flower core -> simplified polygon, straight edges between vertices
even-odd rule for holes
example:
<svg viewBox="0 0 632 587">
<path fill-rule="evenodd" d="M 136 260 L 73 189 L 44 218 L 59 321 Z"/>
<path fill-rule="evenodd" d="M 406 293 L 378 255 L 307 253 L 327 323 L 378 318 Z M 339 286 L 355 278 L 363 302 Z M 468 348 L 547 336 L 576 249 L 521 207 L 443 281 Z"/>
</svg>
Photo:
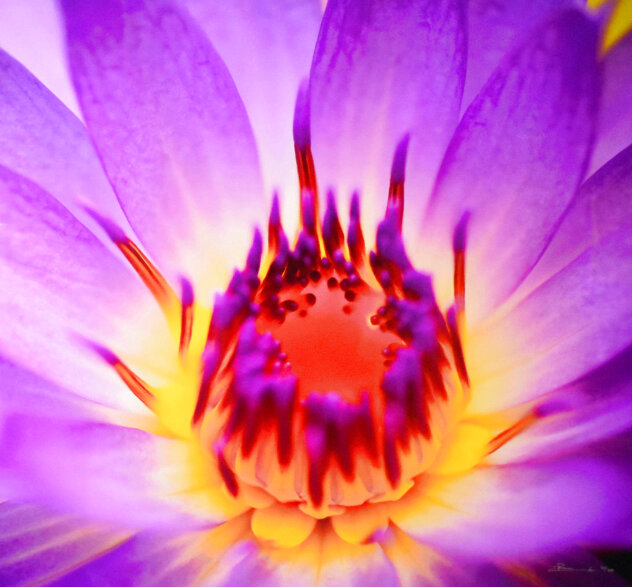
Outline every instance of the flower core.
<svg viewBox="0 0 632 587">
<path fill-rule="evenodd" d="M 383 297 L 364 283 L 357 283 L 354 287 L 346 276 L 323 276 L 321 271 L 316 271 L 306 286 L 290 286 L 281 290 L 275 297 L 283 296 L 279 306 L 286 309 L 283 322 L 261 313 L 256 322 L 259 333 L 270 332 L 280 343 L 285 354 L 288 367 L 298 380 L 298 392 L 301 399 L 307 398 L 310 393 L 317 392 L 323 394 L 334 391 L 348 402 L 357 402 L 360 398 L 362 390 L 378 390 L 388 360 L 388 356 L 402 341 L 397 336 L 370 323 L 370 317 L 383 302 Z"/>
<path fill-rule="evenodd" d="M 319 219 L 315 174 L 309 146 L 296 146 L 301 188 L 301 227 L 292 249 L 282 228 L 277 197 L 273 202 L 268 229 L 268 254 L 262 267 L 263 242 L 257 231 L 243 271 L 236 271 L 226 291 L 216 297 L 204 358 L 204 368 L 193 423 L 199 427 L 201 443 L 212 450 L 228 491 L 236 497 L 242 483 L 261 488 L 282 503 L 294 503 L 318 517 L 327 515 L 333 509 L 388 499 L 412 486 L 411 480 L 433 463 L 447 424 L 446 405 L 466 380 L 454 310 L 449 318 L 443 316 L 434 298 L 430 277 L 415 270 L 406 254 L 401 234 L 403 207 L 403 170 L 408 140 L 404 140 L 395 155 L 387 212 L 377 231 L 376 250 L 367 256 L 361 226 L 358 194 L 353 196 L 346 239 L 338 217 L 334 194 L 329 192 L 323 220 Z"/>
<path fill-rule="evenodd" d="M 382 497 L 424 470 L 433 459 L 441 432 L 442 408 L 455 384 L 449 329 L 435 302 L 429 277 L 414 270 L 406 257 L 399 232 L 397 207 L 390 207 L 378 231 L 377 251 L 365 262 L 354 263 L 343 253 L 342 233 L 331 193 L 321 232 L 308 212 L 294 250 L 290 251 L 273 207 L 271 221 L 269 265 L 258 279 L 261 239 L 256 235 L 245 270 L 236 273 L 226 293 L 217 297 L 208 341 L 218 350 L 196 413 L 202 420 L 202 404 L 217 406 L 202 434 L 203 443 L 214 447 L 225 482 L 232 493 L 238 493 L 240 479 L 263 488 L 282 501 L 308 501 L 311 506 L 351 506 Z M 313 210 L 313 193 L 304 192 L 304 210 Z M 353 200 L 351 224 L 358 218 L 357 198 Z"/>
<path fill-rule="evenodd" d="M 218 471 L 227 492 L 235 498 L 254 495 L 266 507 L 274 501 L 317 518 L 325 518 L 362 505 L 397 500 L 415 484 L 415 478 L 432 466 L 452 425 L 457 404 L 467 397 L 469 384 L 460 341 L 463 313 L 465 231 L 467 217 L 455 230 L 455 304 L 444 314 L 436 303 L 430 276 L 416 270 L 407 256 L 401 232 L 404 201 L 404 171 L 408 139 L 404 139 L 395 151 L 386 215 L 377 228 L 374 251 L 367 252 L 361 225 L 358 193 L 353 195 L 346 234 L 340 223 L 334 193 L 329 191 L 321 221 L 315 171 L 308 138 L 304 136 L 295 144 L 301 191 L 300 228 L 292 246 L 282 226 L 277 196 L 273 201 L 268 226 L 267 252 L 257 229 L 243 270 L 236 270 L 225 292 L 216 295 L 210 319 L 204 326 L 205 313 L 198 311 L 191 282 L 183 278 L 179 296 L 132 241 L 102 219 L 98 218 L 160 303 L 177 336 L 183 386 L 189 389 L 189 429 Z M 161 395 L 108 350 L 99 349 L 129 387 L 149 407 L 160 414 Z"/>
</svg>

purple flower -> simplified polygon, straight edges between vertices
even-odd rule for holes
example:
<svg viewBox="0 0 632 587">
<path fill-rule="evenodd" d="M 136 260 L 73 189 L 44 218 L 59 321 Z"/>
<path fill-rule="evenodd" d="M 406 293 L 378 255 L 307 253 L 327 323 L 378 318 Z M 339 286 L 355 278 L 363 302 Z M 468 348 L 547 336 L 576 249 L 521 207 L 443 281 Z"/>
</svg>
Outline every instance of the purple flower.
<svg viewBox="0 0 632 587">
<path fill-rule="evenodd" d="M 429 585 L 563 584 L 584 572 L 599 573 L 599 584 L 620 584 L 588 549 L 630 547 L 630 463 L 632 311 L 632 111 L 627 94 L 632 81 L 632 39 L 629 35 L 600 58 L 600 22 L 570 1 L 329 1 L 323 15 L 317 0 L 206 2 L 202 0 L 61 0 L 68 60 L 81 120 L 15 59 L 0 51 L 0 442 L 0 584 Z"/>
</svg>

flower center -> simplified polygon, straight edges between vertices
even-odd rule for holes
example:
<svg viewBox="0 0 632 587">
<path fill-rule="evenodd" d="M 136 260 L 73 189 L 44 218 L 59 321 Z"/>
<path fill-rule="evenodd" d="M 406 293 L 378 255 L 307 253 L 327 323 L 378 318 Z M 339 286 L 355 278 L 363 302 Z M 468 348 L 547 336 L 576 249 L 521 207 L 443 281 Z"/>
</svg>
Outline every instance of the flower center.
<svg viewBox="0 0 632 587">
<path fill-rule="evenodd" d="M 228 492 L 237 495 L 242 484 L 262 488 L 280 502 L 297 502 L 314 516 L 326 516 L 334 508 L 382 500 L 407 490 L 415 477 L 433 462 L 446 426 L 446 405 L 462 384 L 454 373 L 464 372 L 455 324 L 447 321 L 436 304 L 430 278 L 414 269 L 405 252 L 401 232 L 405 144 L 396 154 L 387 215 L 377 228 L 376 249 L 367 256 L 359 220 L 359 198 L 353 197 L 346 240 L 338 218 L 334 195 L 329 192 L 322 222 L 318 219 L 315 178 L 310 150 L 297 148 L 301 188 L 301 228 L 292 250 L 282 227 L 276 197 L 270 213 L 267 260 L 261 267 L 263 240 L 257 231 L 244 270 L 236 271 L 225 293 L 216 298 L 205 352 L 203 374 L 193 421 L 199 428 L 200 441 L 214 453 Z"/>
<path fill-rule="evenodd" d="M 356 278 L 352 280 L 332 269 L 324 270 L 313 271 L 308 285 L 285 285 L 277 294 L 263 299 L 264 307 L 278 301 L 279 307 L 285 309 L 284 320 L 275 319 L 275 312 L 261 313 L 256 321 L 257 331 L 262 334 L 269 332 L 280 344 L 288 367 L 297 378 L 299 398 L 304 399 L 314 392 L 324 394 L 334 391 L 347 402 L 357 402 L 363 390 L 378 391 L 392 347 L 402 342 L 395 334 L 381 330 L 370 322 L 370 318 L 384 302 L 384 296 Z"/>
<path fill-rule="evenodd" d="M 469 383 L 460 342 L 463 312 L 465 229 L 466 219 L 455 228 L 455 303 L 445 315 L 437 305 L 429 276 L 416 270 L 407 256 L 401 234 L 404 199 L 404 171 L 408 138 L 403 139 L 395 152 L 386 215 L 377 228 L 374 251 L 367 252 L 360 222 L 359 195 L 353 195 L 346 234 L 340 223 L 333 192 L 328 193 L 324 215 L 320 219 L 315 170 L 305 126 L 300 124 L 295 136 L 301 198 L 300 229 L 292 247 L 283 229 L 276 195 L 269 218 L 266 255 L 262 235 L 257 230 L 243 270 L 236 270 L 226 290 L 216 296 L 209 324 L 196 304 L 191 284 L 184 279 L 179 297 L 133 242 L 102 218 L 97 218 L 161 304 L 178 338 L 178 354 L 183 374 L 177 385 L 192 393 L 181 393 L 178 423 L 168 427 L 177 433 L 187 427 L 213 461 L 229 494 L 267 495 L 282 503 L 293 504 L 317 519 L 327 517 L 352 506 L 396 499 L 411 488 L 416 478 L 433 464 L 453 416 L 454 399 L 467 397 Z M 97 348 L 141 401 L 160 415 L 165 413 L 165 394 L 147 384 L 109 350 Z"/>
</svg>

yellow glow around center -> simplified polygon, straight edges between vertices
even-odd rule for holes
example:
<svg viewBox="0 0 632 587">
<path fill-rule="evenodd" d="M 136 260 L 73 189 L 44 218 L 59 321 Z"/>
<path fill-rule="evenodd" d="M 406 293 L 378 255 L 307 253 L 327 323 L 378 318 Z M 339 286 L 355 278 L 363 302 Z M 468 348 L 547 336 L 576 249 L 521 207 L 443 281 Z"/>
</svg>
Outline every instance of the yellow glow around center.
<svg viewBox="0 0 632 587">
<path fill-rule="evenodd" d="M 192 336 L 188 351 L 182 358 L 178 351 L 178 341 L 171 340 L 164 343 L 169 345 L 169 349 L 162 349 L 158 356 L 168 358 L 167 363 L 159 365 L 161 373 L 165 373 L 164 383 L 153 388 L 153 392 L 156 398 L 156 413 L 162 425 L 172 433 L 182 438 L 192 437 L 192 417 L 198 397 L 202 367 L 202 354 L 206 343 L 211 312 L 210 308 L 195 304 L 194 309 L 194 315 Z M 152 350 L 156 351 L 154 343 Z"/>
<path fill-rule="evenodd" d="M 604 51 L 607 51 L 617 44 L 632 28 L 632 0 L 587 0 L 588 7 L 592 9 L 599 9 L 609 5 L 612 12 L 606 28 L 602 44 Z"/>
</svg>

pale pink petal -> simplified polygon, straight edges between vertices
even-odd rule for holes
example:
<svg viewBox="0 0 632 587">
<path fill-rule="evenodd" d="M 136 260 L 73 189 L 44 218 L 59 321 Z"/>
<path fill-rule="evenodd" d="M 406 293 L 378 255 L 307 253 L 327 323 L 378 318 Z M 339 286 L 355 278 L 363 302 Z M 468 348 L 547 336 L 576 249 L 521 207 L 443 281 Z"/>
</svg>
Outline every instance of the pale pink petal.
<svg viewBox="0 0 632 587">
<path fill-rule="evenodd" d="M 292 132 L 294 105 L 301 80 L 308 76 L 322 14 L 320 0 L 259 0 L 255 3 L 249 0 L 226 1 L 220 0 L 182 0 L 202 27 L 228 67 L 246 107 L 258 144 L 265 187 L 268 194 L 274 189 L 280 190 L 284 214 L 284 224 L 291 226 L 298 219 L 298 184 Z"/>
<path fill-rule="evenodd" d="M 94 222 L 83 207 L 87 205 L 124 228 L 127 223 L 84 126 L 61 102 L 18 62 L 0 50 L 0 119 L 4 122 L 0 127 L 0 164 L 27 177 L 40 185 L 67 207 L 88 226 L 94 227 Z M 96 235 L 103 235 L 103 230 L 95 230 Z"/>
<path fill-rule="evenodd" d="M 142 318 L 156 312 L 157 305 L 136 275 L 108 250 L 56 200 L 28 180 L 0 167 L 0 321 L 3 325 L 0 341 L 0 354 L 43 377 L 56 382 L 70 391 L 103 403 L 137 409 L 140 404 L 121 383 L 111 367 L 86 345 L 85 339 L 104 345 L 114 344 L 116 352 L 124 342 L 138 336 Z M 161 322 L 156 322 L 157 333 L 167 330 Z"/>
<path fill-rule="evenodd" d="M 465 69 L 464 5 L 458 0 L 387 2 L 373 0 L 359 3 L 348 0 L 333 0 L 328 2 L 315 52 L 311 75 L 311 99 L 313 150 L 319 183 L 324 188 L 334 187 L 341 201 L 346 202 L 354 189 L 361 189 L 364 205 L 363 215 L 367 226 L 374 228 L 386 205 L 391 165 L 397 144 L 409 133 L 410 139 L 406 181 L 406 229 L 412 238 L 417 235 L 421 213 L 443 152 L 457 121 Z"/>
<path fill-rule="evenodd" d="M 62 4 L 66 21 L 71 69 L 86 123 L 125 212 L 136 232 L 163 270 L 173 276 L 184 272 L 205 288 L 224 281 L 236 263 L 241 263 L 246 253 L 254 223 L 266 217 L 255 141 L 244 107 L 226 67 L 195 22 L 165 1 L 100 0 L 87 3 L 79 0 L 64 0 Z"/>
<path fill-rule="evenodd" d="M 632 142 L 632 101 L 630 97 L 632 93 L 632 69 L 630 65 L 632 61 L 632 33 L 628 33 L 621 41 L 607 52 L 603 61 L 603 89 L 600 112 L 598 121 L 596 142 L 591 164 L 591 170 L 597 169 L 608 161 Z"/>
<path fill-rule="evenodd" d="M 632 173 L 632 146 L 612 161 L 585 184 L 570 207 L 551 243 L 529 277 L 497 315 L 471 332 L 465 350 L 474 388 L 471 410 L 476 411 L 494 410 L 537 397 L 577 378 L 608 360 L 632 342 L 630 284 L 632 280 Z"/>
<path fill-rule="evenodd" d="M 599 90 L 599 79 L 596 61 L 597 26 L 578 11 L 569 11 L 534 34 L 527 44 L 504 60 L 465 114 L 444 158 L 421 232 L 423 260 L 433 272 L 441 298 L 452 281 L 452 236 L 458 222 L 469 212 L 466 276 L 466 304 L 469 324 L 473 324 L 495 307 L 516 287 L 535 263 L 553 233 L 557 223 L 583 177 L 590 151 Z"/>
<path fill-rule="evenodd" d="M 55 0 L 21 0 L 17 2 L 0 2 L 0 46 L 24 65 L 72 111 L 78 115 L 79 109 L 72 85 L 66 61 L 62 23 Z"/>
<path fill-rule="evenodd" d="M 506 54 L 511 52 L 528 40 L 533 31 L 564 9 L 583 4 L 578 0 L 469 0 L 467 17 L 468 27 L 468 64 L 462 105 L 466 109 Z"/>
</svg>

